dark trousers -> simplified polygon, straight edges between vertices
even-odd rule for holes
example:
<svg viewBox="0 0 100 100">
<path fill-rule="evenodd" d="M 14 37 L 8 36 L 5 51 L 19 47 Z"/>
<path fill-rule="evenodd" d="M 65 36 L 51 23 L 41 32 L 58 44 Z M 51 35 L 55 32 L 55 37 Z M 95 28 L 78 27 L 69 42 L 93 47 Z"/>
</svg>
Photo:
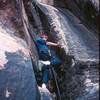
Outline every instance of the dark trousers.
<svg viewBox="0 0 100 100">
<path fill-rule="evenodd" d="M 42 73 L 43 71 L 43 77 L 42 75 L 43 79 L 43 83 L 47 84 L 49 80 L 49 70 L 48 66 L 44 65 L 46 66 L 43 66 Z"/>
</svg>

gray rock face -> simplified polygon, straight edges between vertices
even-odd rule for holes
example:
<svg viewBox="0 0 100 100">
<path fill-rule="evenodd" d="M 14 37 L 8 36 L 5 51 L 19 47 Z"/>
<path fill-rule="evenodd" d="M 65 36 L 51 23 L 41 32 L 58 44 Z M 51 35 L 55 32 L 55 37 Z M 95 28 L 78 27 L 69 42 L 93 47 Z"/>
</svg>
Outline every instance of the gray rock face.
<svg viewBox="0 0 100 100">
<path fill-rule="evenodd" d="M 56 9 L 50 6 L 43 4 L 39 5 L 39 6 L 41 10 L 45 15 L 47 19 L 50 26 L 49 28 L 51 28 L 51 35 L 53 36 L 54 40 L 55 40 L 61 44 L 65 51 L 67 55 L 73 56 L 74 57 L 76 61 L 85 62 L 97 62 L 98 64 L 98 59 L 99 59 L 98 55 L 99 51 L 98 45 L 99 45 L 98 37 L 96 37 L 96 35 L 88 30 L 82 23 L 81 25 L 81 21 L 78 19 L 71 13 L 68 10 L 64 9 Z"/>
<path fill-rule="evenodd" d="M 85 62 L 89 62 L 87 61 L 93 62 L 91 61 L 96 62 L 98 62 L 99 56 L 98 57 L 99 53 L 98 55 L 99 51 L 99 44 L 98 37 L 96 37 L 96 35 L 88 30 L 81 22 L 80 20 L 79 20 L 74 16 L 67 10 L 61 9 L 60 11 L 62 12 L 58 15 L 60 15 L 60 19 L 62 20 L 60 20 L 62 24 L 62 30 L 63 28 L 65 35 L 66 33 L 66 39 L 68 44 L 69 50 L 71 55 L 74 55 L 75 59 L 78 60 Z"/>
<path fill-rule="evenodd" d="M 66 74 L 63 80 L 62 81 L 63 92 L 62 94 L 63 100 L 66 100 L 67 97 L 67 100 L 98 100 L 99 98 L 99 74 L 97 66 L 85 66 L 79 65 L 79 66 L 77 65 L 73 67 L 72 67 L 68 64 L 67 63 L 65 67 L 66 69 Z"/>
<path fill-rule="evenodd" d="M 97 25 L 98 23 L 98 19 L 97 21 L 99 14 L 99 0 L 60 0 L 65 3 L 67 8 L 68 8 L 79 18 L 80 18 L 85 25 L 94 31 L 98 33 L 98 29 Z"/>
<path fill-rule="evenodd" d="M 30 58 L 29 53 L 26 47 L 24 46 L 26 45 L 25 42 L 17 38 L 15 39 L 8 34 L 2 33 L 0 31 L 0 39 L 1 37 L 0 44 L 0 75 L 0 99 L 3 100 L 30 100 L 38 100 L 38 96 L 36 95 L 39 95 L 35 78 L 33 71 L 32 64 L 32 62 Z"/>
<path fill-rule="evenodd" d="M 99 11 L 99 0 L 65 0 L 65 1 L 68 5 L 69 7 L 70 5 L 75 7 L 73 8 L 72 6 L 73 11 L 74 10 L 76 10 L 80 9 L 80 10 L 84 9 L 84 6 L 87 2 L 91 4 L 90 5 L 92 4 L 92 8 L 94 6 L 97 11 Z M 59 0 L 62 1 L 63 3 L 63 0 Z M 88 8 L 87 10 L 89 10 Z M 89 7 L 90 7 L 90 6 L 89 5 Z M 71 7 L 70 7 L 70 8 L 71 8 Z"/>
<path fill-rule="evenodd" d="M 62 56 L 66 59 L 63 63 L 64 64 L 65 72 L 65 77 L 63 77 L 61 83 L 60 81 L 62 91 L 61 93 L 63 100 L 95 100 L 99 98 L 98 96 L 99 86 L 99 75 L 98 66 L 99 56 L 98 58 L 99 53 L 98 38 L 95 34 L 91 32 L 83 25 L 79 19 L 75 17 L 72 13 L 65 9 L 59 8 L 57 9 L 48 5 L 47 5 L 40 3 L 41 4 L 37 4 L 37 5 L 43 14 L 42 18 L 45 18 L 47 22 L 48 23 L 44 22 L 47 26 L 50 31 L 50 33 L 55 41 L 60 43 L 65 52 L 64 52 Z M 73 56 L 75 60 L 75 63 L 72 67 L 72 64 L 66 60 L 70 59 L 68 58 L 71 57 Z M 68 55 L 70 56 L 67 56 Z"/>
<path fill-rule="evenodd" d="M 97 21 L 99 14 L 99 0 L 53 0 L 53 4 L 50 3 L 51 0 L 41 0 L 42 3 L 49 5 L 57 6 L 58 7 L 67 8 L 72 12 L 79 18 L 80 18 L 83 23 L 89 28 L 93 31 L 97 32 L 98 34 L 98 29 L 97 25 L 98 23 L 98 19 Z"/>
<path fill-rule="evenodd" d="M 0 1 L 0 100 L 39 100 L 40 95 L 38 89 L 34 73 L 32 63 L 28 46 L 25 41 L 25 37 L 24 37 L 26 33 L 24 33 L 22 29 L 24 28 L 21 20 L 20 13 L 17 12 L 17 10 L 21 10 L 19 5 L 16 4 L 19 4 L 19 0 L 16 0 L 18 2 L 15 2 L 15 0 L 7 0 L 3 0 L 5 1 Z M 23 39 L 19 38 L 21 37 L 22 34 Z M 28 36 L 27 39 L 28 41 Z M 1 5 L 2 3 L 2 7 Z M 24 9 L 23 7 L 22 9 Z"/>
</svg>

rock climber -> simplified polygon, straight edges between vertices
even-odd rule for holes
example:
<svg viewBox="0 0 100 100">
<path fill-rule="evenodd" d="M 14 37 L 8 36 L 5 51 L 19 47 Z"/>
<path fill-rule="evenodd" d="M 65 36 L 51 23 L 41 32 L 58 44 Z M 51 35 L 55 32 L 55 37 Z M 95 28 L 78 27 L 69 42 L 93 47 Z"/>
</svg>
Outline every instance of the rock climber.
<svg viewBox="0 0 100 100">
<path fill-rule="evenodd" d="M 40 34 L 40 35 L 36 37 L 35 41 L 36 43 L 37 49 L 39 56 L 39 60 L 46 61 L 50 61 L 50 65 L 45 65 L 44 65 L 42 69 L 43 71 L 43 86 L 44 84 L 47 85 L 49 78 L 49 70 L 48 70 L 51 64 L 53 66 L 60 66 L 62 62 L 59 57 L 58 57 L 53 49 L 50 49 L 51 46 L 58 47 L 60 47 L 58 43 L 56 43 L 48 41 L 48 36 L 45 34 L 44 33 Z"/>
</svg>

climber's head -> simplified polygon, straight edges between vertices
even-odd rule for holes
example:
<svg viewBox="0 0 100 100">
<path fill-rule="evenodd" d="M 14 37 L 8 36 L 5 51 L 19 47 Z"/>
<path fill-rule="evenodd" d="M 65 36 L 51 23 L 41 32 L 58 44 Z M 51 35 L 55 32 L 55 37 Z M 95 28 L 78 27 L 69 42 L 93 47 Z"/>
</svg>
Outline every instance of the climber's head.
<svg viewBox="0 0 100 100">
<path fill-rule="evenodd" d="M 41 32 L 40 37 L 41 37 L 45 40 L 48 40 L 48 36 L 46 34 L 42 33 Z"/>
</svg>

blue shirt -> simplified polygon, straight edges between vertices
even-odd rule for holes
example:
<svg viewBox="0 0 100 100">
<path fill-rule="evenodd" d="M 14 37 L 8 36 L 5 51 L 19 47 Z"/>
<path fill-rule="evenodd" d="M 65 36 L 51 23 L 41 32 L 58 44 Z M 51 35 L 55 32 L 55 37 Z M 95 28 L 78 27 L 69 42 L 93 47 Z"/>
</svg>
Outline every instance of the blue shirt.
<svg viewBox="0 0 100 100">
<path fill-rule="evenodd" d="M 48 45 L 47 45 L 45 40 L 43 38 L 39 37 L 37 37 L 35 41 L 36 41 L 36 43 L 38 50 L 39 55 L 41 59 L 43 59 L 47 60 L 47 57 L 48 59 L 50 55 L 49 54 L 49 49 Z"/>
<path fill-rule="evenodd" d="M 51 57 L 49 53 L 49 49 L 49 48 L 47 44 L 46 45 L 46 41 L 42 38 L 40 37 L 37 37 L 35 41 L 36 41 L 37 49 L 38 49 L 39 57 L 41 60 L 50 60 L 52 65 L 60 64 L 61 62 L 61 60 L 57 57 L 55 52 L 52 50 L 50 50 L 51 52 Z"/>
</svg>

